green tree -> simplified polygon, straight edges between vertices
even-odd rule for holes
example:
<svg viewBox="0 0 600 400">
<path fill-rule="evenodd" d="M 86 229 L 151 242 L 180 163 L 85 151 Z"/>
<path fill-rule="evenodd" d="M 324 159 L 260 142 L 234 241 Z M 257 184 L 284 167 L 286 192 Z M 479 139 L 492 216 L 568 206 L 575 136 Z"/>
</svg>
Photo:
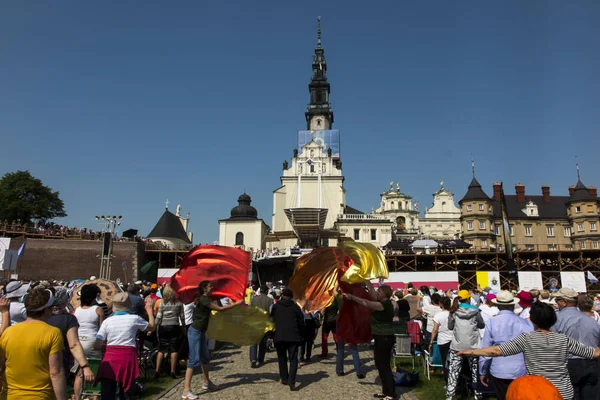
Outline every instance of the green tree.
<svg viewBox="0 0 600 400">
<path fill-rule="evenodd" d="M 0 221 L 6 221 L 10 222 L 19 220 L 23 223 L 35 220 L 48 220 L 57 217 L 63 217 L 68 216 L 64 210 L 64 203 L 59 197 L 59 193 L 44 185 L 41 180 L 34 177 L 27 171 L 17 171 L 13 173 L 6 173 L 0 180 Z"/>
</svg>

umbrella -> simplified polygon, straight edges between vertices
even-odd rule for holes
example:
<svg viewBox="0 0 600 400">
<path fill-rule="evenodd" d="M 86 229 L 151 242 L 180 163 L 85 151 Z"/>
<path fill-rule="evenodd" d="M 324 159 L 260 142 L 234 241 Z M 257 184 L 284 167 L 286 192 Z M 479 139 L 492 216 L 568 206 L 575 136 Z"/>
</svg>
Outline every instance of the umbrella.
<svg viewBox="0 0 600 400">
<path fill-rule="evenodd" d="M 122 233 L 122 236 L 128 238 L 133 238 L 138 235 L 138 230 L 136 229 L 128 229 Z"/>
<path fill-rule="evenodd" d="M 89 284 L 93 284 L 97 285 L 100 289 L 100 293 L 99 297 L 108 307 L 112 307 L 112 300 L 113 296 L 117 293 L 122 292 L 121 287 L 115 282 L 103 279 L 97 279 L 93 281 L 88 280 L 76 287 L 73 291 L 71 297 L 71 305 L 75 308 L 80 307 L 80 293 L 81 287 Z"/>
</svg>

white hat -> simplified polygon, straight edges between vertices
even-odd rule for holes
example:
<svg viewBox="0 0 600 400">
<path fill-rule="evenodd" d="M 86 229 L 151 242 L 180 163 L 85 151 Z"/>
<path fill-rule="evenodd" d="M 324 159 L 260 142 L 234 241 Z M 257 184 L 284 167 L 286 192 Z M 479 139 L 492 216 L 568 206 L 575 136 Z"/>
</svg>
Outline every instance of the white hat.
<svg viewBox="0 0 600 400">
<path fill-rule="evenodd" d="M 12 281 L 7 284 L 5 288 L 5 298 L 19 298 L 26 294 L 31 284 L 23 284 L 18 281 Z"/>
<path fill-rule="evenodd" d="M 500 291 L 499 291 L 495 298 L 491 300 L 493 304 L 500 305 L 514 305 L 519 303 L 519 299 L 514 297 L 511 292 L 510 292 L 506 290 L 502 290 Z"/>
<path fill-rule="evenodd" d="M 92 281 L 96 280 L 97 279 L 96 276 L 91 276 L 89 280 Z"/>
</svg>

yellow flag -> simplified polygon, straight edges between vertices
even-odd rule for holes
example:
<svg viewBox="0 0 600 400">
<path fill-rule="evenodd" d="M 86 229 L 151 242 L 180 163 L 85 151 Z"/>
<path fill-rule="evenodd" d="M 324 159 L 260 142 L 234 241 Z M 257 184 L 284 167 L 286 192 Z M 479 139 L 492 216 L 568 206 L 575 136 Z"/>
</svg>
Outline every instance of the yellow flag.
<svg viewBox="0 0 600 400">
<path fill-rule="evenodd" d="M 275 325 L 268 313 L 257 307 L 239 305 L 231 309 L 214 313 L 210 318 L 206 336 L 209 338 L 224 342 L 242 346 L 256 345 L 268 331 L 275 330 Z"/>
<path fill-rule="evenodd" d="M 347 255 L 352 259 L 353 263 L 342 276 L 341 281 L 353 284 L 375 279 L 380 278 L 388 278 L 389 274 L 386 260 L 382 251 L 372 244 L 366 243 L 361 243 L 350 241 L 338 242 L 338 247 Z"/>
</svg>

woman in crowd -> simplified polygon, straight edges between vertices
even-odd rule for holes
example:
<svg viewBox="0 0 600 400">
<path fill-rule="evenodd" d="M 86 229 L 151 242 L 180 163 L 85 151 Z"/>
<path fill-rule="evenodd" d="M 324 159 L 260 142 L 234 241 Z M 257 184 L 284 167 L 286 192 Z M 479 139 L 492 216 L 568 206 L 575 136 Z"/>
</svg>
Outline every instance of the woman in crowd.
<svg viewBox="0 0 600 400">
<path fill-rule="evenodd" d="M 421 303 L 422 308 L 423 308 L 432 304 L 432 302 L 430 290 L 426 285 L 422 285 L 419 290 L 421 294 L 422 298 Z"/>
<path fill-rule="evenodd" d="M 159 345 L 159 351 L 157 355 L 155 378 L 160 377 L 160 369 L 164 358 L 166 354 L 170 354 L 170 375 L 173 379 L 177 378 L 176 371 L 178 357 L 178 353 L 183 335 L 182 333 L 185 325 L 185 317 L 183 304 L 177 300 L 175 291 L 170 286 L 166 286 L 163 292 L 163 296 L 158 309 L 156 320 L 156 326 L 158 327 Z"/>
<path fill-rule="evenodd" d="M 429 343 L 431 341 L 431 337 L 434 326 L 434 318 L 437 313 L 441 312 L 440 301 L 441 297 L 438 293 L 433 293 L 430 297 L 431 304 L 423 307 L 423 315 L 426 319 L 426 323 L 423 332 L 424 339 L 425 343 Z"/>
<path fill-rule="evenodd" d="M 479 332 L 485 325 L 479 309 L 471 304 L 471 294 L 466 290 L 460 290 L 451 308 L 448 323 L 448 329 L 452 330 L 453 336 L 450 346 L 450 350 L 448 358 L 449 365 L 447 379 L 447 399 L 452 399 L 455 395 L 456 389 L 463 363 L 463 358 L 459 352 L 479 348 L 481 338 Z M 477 386 L 478 380 L 478 360 L 470 357 L 471 377 L 472 382 Z M 476 400 L 481 399 L 481 393 L 475 389 L 474 394 Z"/>
<path fill-rule="evenodd" d="M 451 303 L 450 299 L 446 297 L 441 298 L 439 303 L 441 310 L 440 312 L 436 313 L 433 319 L 433 328 L 429 345 L 429 353 L 431 353 L 433 346 L 433 342 L 437 340 L 438 347 L 440 351 L 442 366 L 444 377 L 447 383 L 448 371 L 446 367 L 446 362 L 453 336 L 453 332 L 448 327 L 449 311 Z"/>
<path fill-rule="evenodd" d="M 18 281 L 10 281 L 4 289 L 4 297 L 10 300 L 10 315 L 11 325 L 14 325 L 18 323 L 23 322 L 27 319 L 27 315 L 26 311 L 25 306 L 21 300 L 24 295 L 26 294 L 30 287 L 30 284 L 23 284 Z"/>
<path fill-rule="evenodd" d="M 212 285 L 210 281 L 202 281 L 198 287 L 198 295 L 195 301 L 195 305 L 193 322 L 188 331 L 189 357 L 188 365 L 186 371 L 182 398 L 190 400 L 198 399 L 198 396 L 194 394 L 190 391 L 191 381 L 194 371 L 201 364 L 204 380 L 203 390 L 215 390 L 216 386 L 210 381 L 209 376 L 208 364 L 210 360 L 210 354 L 208 348 L 208 342 L 205 336 L 212 310 L 219 311 L 227 310 L 241 304 L 243 300 L 233 303 L 228 306 L 221 306 L 217 301 L 212 301 L 210 297 L 212 293 Z"/>
<path fill-rule="evenodd" d="M 407 324 L 410 319 L 410 306 L 408 302 L 404 297 L 404 292 L 401 290 L 397 290 L 395 293 L 395 297 L 398 299 L 392 304 L 397 304 L 394 308 L 395 313 L 393 327 L 395 334 L 406 334 L 407 330 Z"/>
<path fill-rule="evenodd" d="M 358 298 L 350 294 L 344 294 L 344 298 L 356 302 L 373 310 L 371 314 L 371 329 L 374 337 L 375 345 L 374 349 L 375 363 L 381 382 L 383 392 L 374 394 L 373 397 L 388 400 L 392 400 L 396 398 L 395 385 L 391 368 L 391 360 L 392 352 L 395 342 L 394 332 L 392 326 L 394 314 L 393 306 L 391 300 L 393 292 L 389 286 L 381 284 L 376 292 L 371 282 L 367 281 L 366 284 L 372 297 L 373 301 Z"/>
<path fill-rule="evenodd" d="M 532 333 L 523 334 L 510 341 L 498 346 L 487 347 L 482 349 L 466 350 L 459 352 L 459 356 L 475 357 L 480 356 L 496 357 L 501 356 L 508 356 L 523 353 L 525 361 L 525 365 L 528 375 L 537 375 L 548 379 L 558 390 L 564 400 L 573 400 L 574 394 L 567 367 L 567 362 L 570 355 L 591 359 L 600 357 L 600 349 L 586 346 L 562 334 L 551 332 L 550 329 L 557 321 L 556 313 L 550 305 L 540 302 L 536 302 L 531 306 L 530 319 L 535 329 Z"/>
<path fill-rule="evenodd" d="M 71 362 L 71 355 L 77 364 L 82 366 L 84 378 L 86 382 L 94 382 L 94 375 L 88 363 L 78 336 L 79 323 L 75 316 L 68 313 L 66 308 L 69 298 L 68 290 L 63 286 L 48 288 L 54 293 L 54 301 L 52 309 L 52 315 L 47 321 L 48 324 L 57 328 L 61 331 L 64 343 L 63 358 L 63 367 L 67 378 Z"/>
<path fill-rule="evenodd" d="M 89 284 L 82 287 L 80 293 L 80 306 L 75 310 L 74 314 L 79 324 L 78 335 L 84 354 L 87 359 L 94 358 L 99 359 L 103 356 L 100 351 L 96 350 L 94 346 L 97 333 L 104 319 L 104 313 L 101 307 L 95 304 L 95 300 L 100 293 L 98 286 L 94 284 Z M 81 369 L 79 363 L 75 359 L 75 365 L 71 371 L 75 373 L 74 392 L 78 400 L 83 384 Z"/>
<path fill-rule="evenodd" d="M 108 318 L 104 320 L 98 331 L 95 346 L 98 350 L 105 347 L 105 353 L 98 370 L 97 378 L 101 383 L 101 400 L 115 400 L 118 385 L 120 385 L 122 395 L 121 398 L 130 399 L 135 398 L 134 382 L 139 376 L 139 367 L 137 353 L 136 338 L 138 331 L 152 332 L 155 326 L 152 310 L 152 303 L 149 302 L 145 305 L 149 321 L 145 321 L 142 317 L 128 313 L 132 306 L 127 292 L 121 292 L 114 295 L 112 307 L 113 314 Z"/>
<path fill-rule="evenodd" d="M 49 400 L 66 400 L 66 382 L 62 359 L 62 353 L 64 346 L 61 332 L 56 328 L 49 325 L 45 322 L 52 314 L 52 308 L 54 301 L 54 296 L 51 290 L 40 288 L 31 291 L 25 298 L 25 305 L 27 316 L 26 320 L 5 330 L 0 339 L 0 348 L 2 356 L 0 360 L 0 369 L 5 371 L 4 389 L 7 393 L 7 398 L 13 400 L 26 400 L 30 399 Z"/>
</svg>

